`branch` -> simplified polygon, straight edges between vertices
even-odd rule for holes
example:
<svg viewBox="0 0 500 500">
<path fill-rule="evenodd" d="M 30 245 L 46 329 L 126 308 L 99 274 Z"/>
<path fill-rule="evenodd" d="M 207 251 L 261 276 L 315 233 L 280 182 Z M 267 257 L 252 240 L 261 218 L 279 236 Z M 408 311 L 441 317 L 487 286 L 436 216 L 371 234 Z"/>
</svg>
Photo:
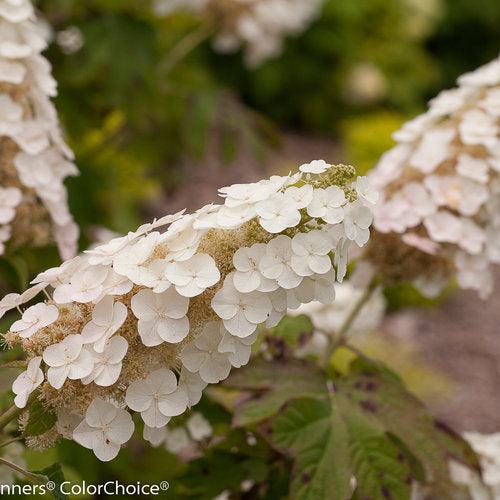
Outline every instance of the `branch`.
<svg viewBox="0 0 500 500">
<path fill-rule="evenodd" d="M 5 459 L 0 456 L 0 463 L 25 476 L 29 480 L 35 484 L 44 484 L 41 477 L 24 469 L 16 464 Z"/>
<path fill-rule="evenodd" d="M 347 338 L 349 331 L 357 317 L 366 303 L 370 300 L 379 283 L 378 279 L 374 277 L 348 316 L 339 330 L 336 338 L 329 350 L 326 359 L 329 360 L 336 349 L 343 345 Z"/>
<path fill-rule="evenodd" d="M 24 438 L 22 436 L 18 436 L 7 440 L 1 443 L 0 444 L 0 448 L 2 448 L 8 446 L 8 445 L 21 440 Z"/>
</svg>

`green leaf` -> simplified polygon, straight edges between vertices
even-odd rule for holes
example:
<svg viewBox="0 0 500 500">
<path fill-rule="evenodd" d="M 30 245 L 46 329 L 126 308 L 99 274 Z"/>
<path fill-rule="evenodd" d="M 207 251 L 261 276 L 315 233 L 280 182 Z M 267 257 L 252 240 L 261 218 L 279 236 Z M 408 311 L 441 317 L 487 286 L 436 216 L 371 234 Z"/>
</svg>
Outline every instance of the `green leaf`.
<svg viewBox="0 0 500 500">
<path fill-rule="evenodd" d="M 260 358 L 251 364 L 233 373 L 225 383 L 228 387 L 245 390 L 259 391 L 260 395 L 258 399 L 246 400 L 236 406 L 234 413 L 233 424 L 237 426 L 243 426 L 260 422 L 275 415 L 286 402 L 291 398 L 324 393 L 326 388 L 326 380 L 324 374 L 312 364 L 304 361 L 295 360 L 277 361 L 269 363 Z"/>
<path fill-rule="evenodd" d="M 338 412 L 332 413 L 327 401 L 309 398 L 295 400 L 287 406 L 283 414 L 275 419 L 273 429 L 273 440 L 280 450 L 291 453 L 296 458 L 291 491 L 295 498 L 316 500 L 320 498 L 341 499 L 349 498 L 351 490 L 350 481 L 353 473 L 350 462 L 349 453 L 349 444 L 344 434 L 345 430 Z M 338 428 L 338 432 L 331 431 Z"/>
<path fill-rule="evenodd" d="M 311 364 L 294 360 L 270 363 L 259 360 L 232 375 L 226 385 L 249 392 L 249 397 L 235 407 L 233 425 L 260 424 L 279 413 L 271 423 L 272 431 L 269 437 L 267 424 L 260 427 L 278 450 L 295 458 L 294 476 L 291 488 L 292 497 L 302 500 L 324 498 L 343 500 L 352 494 L 351 477 L 356 479 L 356 498 L 389 499 L 409 499 L 412 481 L 424 482 L 440 500 L 459 498 L 460 491 L 449 477 L 449 461 L 453 459 L 476 471 L 480 470 L 477 457 L 470 447 L 460 436 L 432 417 L 423 404 L 407 391 L 399 378 L 381 365 L 372 364 L 365 360 L 354 363 L 350 374 L 328 382 L 320 371 Z"/>
<path fill-rule="evenodd" d="M 55 413 L 47 409 L 41 401 L 36 398 L 29 408 L 29 413 L 28 422 L 24 431 L 24 436 L 38 436 L 50 430 L 55 424 L 57 420 Z"/>
<path fill-rule="evenodd" d="M 55 463 L 50 466 L 38 471 L 33 471 L 33 473 L 38 475 L 45 479 L 45 483 L 50 481 L 55 483 L 55 488 L 50 491 L 51 496 L 57 500 L 66 500 L 69 496 L 64 494 L 60 491 L 60 486 L 65 480 L 63 472 L 59 463 Z"/>
<path fill-rule="evenodd" d="M 349 395 L 352 404 L 363 410 L 365 414 L 370 416 L 372 420 L 402 441 L 422 465 L 427 478 L 433 478 L 433 482 L 438 486 L 443 499 L 450 497 L 448 491 L 453 491 L 454 487 L 450 482 L 448 466 L 449 460 L 453 459 L 479 472 L 480 466 L 476 455 L 470 447 L 459 435 L 442 423 L 435 420 L 422 403 L 405 390 L 403 385 L 386 373 L 372 374 L 362 374 L 346 377 L 337 384 L 338 391 Z"/>
<path fill-rule="evenodd" d="M 289 345 L 295 346 L 299 344 L 302 336 L 312 333 L 313 329 L 313 325 L 310 319 L 304 315 L 300 315 L 295 317 L 285 316 L 278 324 L 278 325 L 271 330 L 271 335 L 281 338 Z"/>
</svg>

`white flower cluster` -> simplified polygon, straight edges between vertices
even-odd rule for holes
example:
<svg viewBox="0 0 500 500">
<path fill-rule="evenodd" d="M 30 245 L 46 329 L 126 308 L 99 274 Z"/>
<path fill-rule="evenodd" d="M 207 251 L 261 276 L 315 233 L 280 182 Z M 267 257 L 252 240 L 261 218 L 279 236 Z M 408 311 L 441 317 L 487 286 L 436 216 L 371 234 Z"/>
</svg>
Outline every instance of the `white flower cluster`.
<svg viewBox="0 0 500 500">
<path fill-rule="evenodd" d="M 362 247 L 368 240 L 372 216 L 370 205 L 378 197 L 363 177 L 355 179 L 354 168 L 345 166 L 332 166 L 320 160 L 301 166 L 296 175 L 278 176 L 252 184 L 239 184 L 220 189 L 223 205 L 207 205 L 193 214 L 177 214 L 143 225 L 136 231 L 112 240 L 39 275 L 33 282 L 36 286 L 22 296 L 11 294 L 0 301 L 0 313 L 21 305 L 43 289 L 50 299 L 27 308 L 6 335 L 8 342 L 21 344 L 30 359 L 27 371 L 20 375 L 13 386 L 18 406 L 24 407 L 32 392 L 42 384 L 42 396 L 48 405 L 67 413 L 80 411 L 86 415 L 72 434 L 75 440 L 91 449 L 103 460 L 112 459 L 132 433 L 133 425 L 126 407 L 140 414 L 145 424 L 152 429 L 163 429 L 172 417 L 180 415 L 199 402 L 204 388 L 227 378 L 232 367 L 240 367 L 248 363 L 259 325 L 275 326 L 290 308 L 312 301 L 333 302 L 335 294 L 334 282 L 342 280 L 346 271 L 348 249 L 352 242 Z"/>
<path fill-rule="evenodd" d="M 253 67 L 258 66 L 267 59 L 279 55 L 282 50 L 284 37 L 302 33 L 320 13 L 324 0 L 177 0 L 155 0 L 154 9 L 157 15 L 166 15 L 179 8 L 188 9 L 206 16 L 213 21 L 217 28 L 214 43 L 215 50 L 223 53 L 234 52 L 243 47 L 246 62 L 248 66 Z"/>
<path fill-rule="evenodd" d="M 500 433 L 488 434 L 483 434 L 472 432 L 464 433 L 464 437 L 479 456 L 482 469 L 482 477 L 484 484 L 482 483 L 477 475 L 457 462 L 451 462 L 450 467 L 452 478 L 457 484 L 461 484 L 467 486 L 472 500 L 481 500 L 485 499 L 496 500 L 500 500 Z"/>
<path fill-rule="evenodd" d="M 400 233 L 404 243 L 430 255 L 446 255 L 456 268 L 458 282 L 461 287 L 478 290 L 483 297 L 492 292 L 493 282 L 489 264 L 500 263 L 500 57 L 475 71 L 461 76 L 458 81 L 458 88 L 444 91 L 431 101 L 428 111 L 407 123 L 393 135 L 398 144 L 383 156 L 370 176 L 371 183 L 382 192 L 383 198 L 376 208 L 374 227 L 381 233 Z M 419 280 L 421 291 L 436 292 L 446 284 L 448 276 L 435 276 L 427 280 Z"/>
<path fill-rule="evenodd" d="M 50 98 L 56 95 L 56 83 L 52 77 L 50 64 L 40 53 L 46 48 L 48 35 L 46 26 L 35 18 L 30 0 L 0 0 L 0 148 L 3 152 L 0 156 L 0 255 L 4 252 L 4 243 L 10 239 L 12 224 L 23 202 L 36 196 L 43 204 L 53 223 L 53 237 L 57 242 L 62 257 L 66 259 L 75 256 L 78 230 L 68 209 L 66 189 L 63 184 L 65 177 L 79 173 L 73 163 L 73 153 L 63 140 L 56 112 Z"/>
</svg>

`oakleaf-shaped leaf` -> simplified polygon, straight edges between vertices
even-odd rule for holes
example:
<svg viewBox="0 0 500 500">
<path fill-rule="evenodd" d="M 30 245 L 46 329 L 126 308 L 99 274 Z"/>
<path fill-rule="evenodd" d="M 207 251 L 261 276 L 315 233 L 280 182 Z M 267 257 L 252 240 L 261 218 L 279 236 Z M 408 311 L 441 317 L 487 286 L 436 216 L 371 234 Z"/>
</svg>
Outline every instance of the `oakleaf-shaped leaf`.
<svg viewBox="0 0 500 500">
<path fill-rule="evenodd" d="M 413 480 L 426 483 L 439 500 L 459 498 L 462 493 L 449 477 L 449 461 L 455 460 L 476 471 L 480 471 L 477 457 L 468 444 L 457 434 L 435 420 L 420 402 L 406 390 L 400 380 L 389 372 L 375 368 L 359 369 L 348 375 L 329 382 L 309 363 L 295 362 L 267 364 L 262 361 L 241 371 L 230 382 L 232 387 L 253 391 L 254 399 L 245 401 L 235 408 L 235 423 L 239 425 L 263 421 L 276 414 L 281 403 L 279 415 L 272 421 L 271 442 L 281 451 L 295 457 L 295 473 L 291 489 L 292 497 L 301 500 L 321 498 L 344 500 L 355 492 L 356 498 L 387 499 L 409 499 Z"/>
<path fill-rule="evenodd" d="M 318 399 L 305 398 L 292 401 L 281 415 L 276 418 L 273 428 L 273 438 L 277 446 L 283 450 L 289 450 L 296 458 L 295 473 L 291 488 L 293 498 L 304 500 L 314 500 L 320 498 L 339 500 L 350 498 L 356 484 L 359 498 L 369 498 L 373 500 L 400 499 L 409 498 L 412 479 L 410 463 L 398 447 L 380 427 L 373 424 L 359 409 L 352 407 L 348 398 L 343 395 L 335 394 L 330 397 Z"/>
<path fill-rule="evenodd" d="M 257 359 L 252 363 L 237 371 L 225 382 L 226 386 L 237 389 L 255 391 L 259 393 L 259 397 L 245 400 L 235 407 L 233 424 L 237 426 L 243 426 L 260 422 L 275 415 L 288 400 L 297 397 L 312 395 L 324 394 L 326 390 L 326 379 L 324 374 L 312 364 L 304 361 L 294 360 L 267 362 L 262 359 Z"/>
</svg>

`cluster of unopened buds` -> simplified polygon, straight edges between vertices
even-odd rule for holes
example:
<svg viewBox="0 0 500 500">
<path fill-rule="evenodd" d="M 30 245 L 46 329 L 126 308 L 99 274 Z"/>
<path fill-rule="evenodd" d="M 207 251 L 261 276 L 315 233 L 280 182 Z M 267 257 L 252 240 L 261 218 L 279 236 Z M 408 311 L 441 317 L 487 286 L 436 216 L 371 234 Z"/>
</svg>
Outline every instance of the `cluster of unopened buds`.
<svg viewBox="0 0 500 500">
<path fill-rule="evenodd" d="M 35 18 L 33 7 L 29 0 L 0 0 L 0 255 L 4 253 L 6 242 L 12 239 L 14 245 L 30 244 L 43 245 L 53 240 L 57 242 L 62 257 L 66 259 L 75 256 L 78 236 L 78 230 L 68 209 L 66 189 L 63 184 L 65 177 L 79 173 L 73 163 L 73 153 L 63 141 L 56 112 L 50 98 L 56 95 L 56 81 L 52 78 L 50 63 L 40 54 L 47 46 L 48 27 Z"/>
<path fill-rule="evenodd" d="M 28 367 L 13 384 L 17 405 L 22 408 L 35 396 L 58 415 L 56 438 L 60 434 L 92 449 L 100 460 L 111 460 L 135 430 L 130 411 L 140 413 L 148 435 L 156 434 L 173 418 L 199 402 L 205 387 L 228 378 L 231 368 L 247 364 L 259 325 L 276 326 L 288 309 L 315 300 L 328 304 L 335 299 L 335 281 L 341 281 L 345 275 L 350 244 L 365 245 L 369 238 L 372 219 L 371 205 L 377 201 L 377 194 L 363 177 L 356 178 L 353 166 L 333 166 L 319 160 L 301 166 L 298 174 L 272 177 L 253 184 L 239 184 L 220 189 L 223 205 L 207 205 L 193 214 L 178 213 L 141 226 L 138 230 L 112 240 L 39 275 L 23 295 L 11 294 L 0 300 L 0 314 L 20 306 L 43 291 L 48 299 L 26 308 L 4 337 L 10 345 L 20 344 L 27 355 Z"/>
<path fill-rule="evenodd" d="M 374 244 L 372 256 L 387 260 L 387 255 L 397 253 L 397 245 L 412 248 L 428 256 L 428 265 L 414 265 L 414 276 L 409 276 L 426 295 L 436 295 L 445 285 L 454 273 L 460 287 L 478 290 L 483 297 L 489 295 L 494 287 L 490 265 L 500 263 L 500 58 L 472 72 L 461 76 L 458 81 L 459 88 L 444 91 L 431 101 L 428 111 L 407 123 L 393 135 L 399 144 L 383 156 L 379 164 L 370 175 L 370 181 L 382 192 L 382 198 L 374 212 L 374 228 L 384 235 L 396 235 L 397 244 L 390 246 L 388 252 L 380 252 L 385 242 L 390 241 L 390 236 L 377 238 Z M 402 275 L 408 272 L 407 268 L 402 270 Z M 410 258 L 417 261 L 413 253 Z"/>
<path fill-rule="evenodd" d="M 179 0 L 155 0 L 154 7 L 157 14 L 164 15 L 179 8 L 189 9 L 207 16 L 216 26 L 216 32 L 214 42 L 215 49 L 220 52 L 233 52 L 243 47 L 246 63 L 250 66 L 257 66 L 267 59 L 279 55 L 282 50 L 283 42 L 285 37 L 303 32 L 320 13 L 324 0 Z"/>
</svg>

